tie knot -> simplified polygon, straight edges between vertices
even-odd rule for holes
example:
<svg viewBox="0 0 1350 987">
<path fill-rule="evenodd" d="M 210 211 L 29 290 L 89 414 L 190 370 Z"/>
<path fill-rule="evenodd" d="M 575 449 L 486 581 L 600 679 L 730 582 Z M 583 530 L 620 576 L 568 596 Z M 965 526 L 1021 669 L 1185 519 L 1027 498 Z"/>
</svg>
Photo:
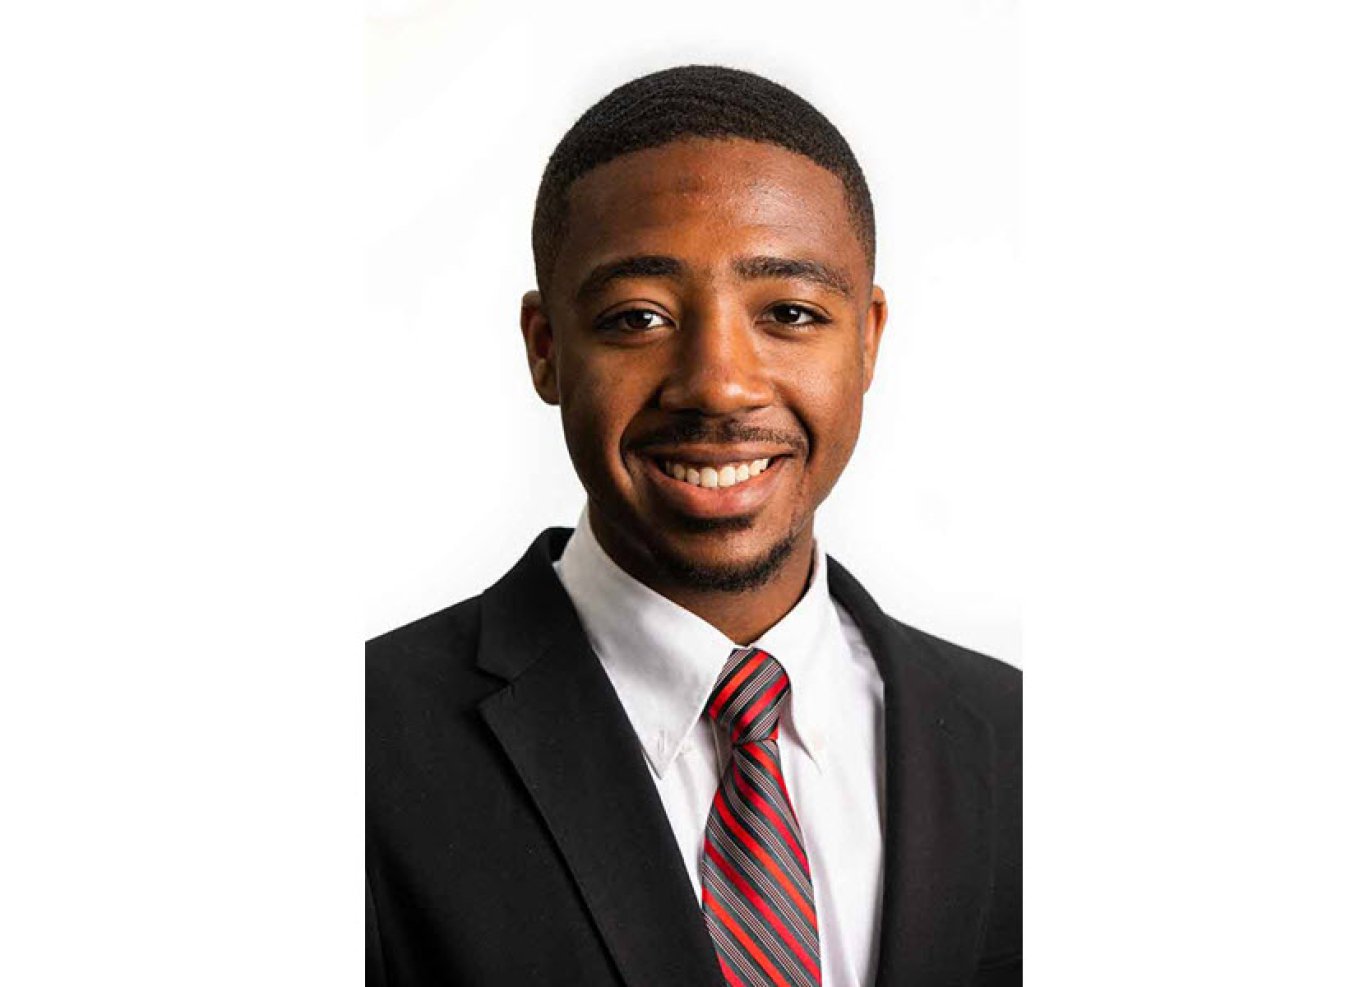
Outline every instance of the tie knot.
<svg viewBox="0 0 1350 987">
<path fill-rule="evenodd" d="M 733 745 L 776 739 L 779 719 L 783 705 L 790 690 L 787 673 L 771 655 L 757 648 L 744 648 L 733 651 L 716 683 L 706 708 L 707 713 L 713 721 L 728 729 Z"/>
</svg>

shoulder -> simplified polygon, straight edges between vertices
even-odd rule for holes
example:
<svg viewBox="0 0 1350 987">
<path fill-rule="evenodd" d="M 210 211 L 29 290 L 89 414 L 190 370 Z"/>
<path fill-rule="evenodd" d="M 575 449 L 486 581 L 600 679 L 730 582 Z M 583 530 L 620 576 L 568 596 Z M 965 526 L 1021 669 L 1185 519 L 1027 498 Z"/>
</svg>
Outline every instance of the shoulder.
<svg viewBox="0 0 1350 987">
<path fill-rule="evenodd" d="M 570 529 L 550 528 L 540 534 L 513 567 L 484 592 L 366 642 L 367 722 L 378 733 L 381 723 L 395 721 L 401 729 L 410 716 L 444 719 L 446 713 L 467 712 L 510 679 L 518 664 L 526 661 L 557 629 L 576 617 L 551 565 L 570 534 Z"/>
<path fill-rule="evenodd" d="M 1022 671 L 1015 666 L 932 635 L 888 616 L 887 620 L 893 632 L 910 644 L 909 652 L 967 705 L 983 716 L 1002 732 L 1010 730 L 1020 733 L 1021 717 Z"/>
<path fill-rule="evenodd" d="M 367 641 L 366 645 L 366 689 L 368 726 L 378 733 L 382 724 L 407 716 L 418 708 L 470 705 L 499 685 L 499 679 L 476 668 L 481 622 L 481 596 L 476 596 Z"/>
<path fill-rule="evenodd" d="M 403 663 L 431 660 L 476 644 L 482 596 L 475 596 L 403 626 L 389 631 L 366 642 L 367 667 L 373 672 L 392 671 Z"/>
<path fill-rule="evenodd" d="M 830 556 L 828 574 L 831 593 L 865 639 L 883 650 L 884 665 L 910 669 L 927 682 L 936 682 L 962 704 L 998 728 L 1020 728 L 1021 694 L 1021 672 L 1015 667 L 991 657 L 950 642 L 902 622 L 889 615 L 855 577 L 836 559 Z"/>
</svg>

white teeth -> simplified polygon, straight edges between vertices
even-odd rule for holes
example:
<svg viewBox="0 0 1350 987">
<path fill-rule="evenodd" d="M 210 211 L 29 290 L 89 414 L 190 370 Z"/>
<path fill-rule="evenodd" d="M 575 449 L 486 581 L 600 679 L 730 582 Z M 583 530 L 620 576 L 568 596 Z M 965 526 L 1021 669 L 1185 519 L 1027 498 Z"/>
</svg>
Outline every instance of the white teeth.
<svg viewBox="0 0 1350 987">
<path fill-rule="evenodd" d="M 767 468 L 771 459 L 763 458 L 747 462 L 730 464 L 718 467 L 688 465 L 672 461 L 665 461 L 661 464 L 664 471 L 675 479 L 700 487 L 715 489 L 731 487 L 758 475 Z"/>
</svg>

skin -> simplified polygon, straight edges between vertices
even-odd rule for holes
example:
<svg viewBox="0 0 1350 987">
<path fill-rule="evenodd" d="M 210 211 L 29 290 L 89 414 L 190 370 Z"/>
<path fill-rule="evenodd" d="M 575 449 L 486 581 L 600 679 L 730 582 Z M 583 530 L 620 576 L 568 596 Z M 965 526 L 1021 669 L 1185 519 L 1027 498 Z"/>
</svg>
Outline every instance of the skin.
<svg viewBox="0 0 1350 987">
<path fill-rule="evenodd" d="M 749 644 L 780 620 L 803 595 L 811 573 L 814 517 L 853 453 L 887 315 L 885 294 L 875 286 L 838 177 L 805 157 L 772 144 L 699 137 L 625 155 L 584 174 L 569 190 L 567 230 L 544 298 L 533 290 L 522 299 L 521 326 L 535 389 L 544 402 L 559 406 L 569 454 L 588 496 L 590 519 L 600 545 L 627 573 L 717 627 L 737 644 Z M 654 474 L 653 458 L 689 461 L 733 447 L 779 454 L 745 510 L 708 512 L 684 501 L 712 502 L 707 491 L 691 495 Z M 596 278 L 603 266 L 633 256 L 667 258 L 607 279 Z M 780 263 L 750 264 L 748 257 L 810 262 L 834 275 L 834 285 Z"/>
</svg>

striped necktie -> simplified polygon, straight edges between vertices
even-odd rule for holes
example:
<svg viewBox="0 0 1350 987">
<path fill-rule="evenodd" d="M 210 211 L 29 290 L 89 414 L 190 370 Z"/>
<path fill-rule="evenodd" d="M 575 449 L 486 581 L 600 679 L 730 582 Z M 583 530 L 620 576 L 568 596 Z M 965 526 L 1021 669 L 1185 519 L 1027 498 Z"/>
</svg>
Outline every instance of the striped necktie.
<svg viewBox="0 0 1350 987">
<path fill-rule="evenodd" d="M 709 814 L 701 863 L 703 913 L 728 987 L 814 987 L 821 982 L 818 935 L 810 874 L 803 841 L 782 774 L 777 739 L 780 714 L 790 690 L 786 672 L 772 656 L 754 647 L 733 650 L 705 710 L 712 720 L 729 731 L 732 751 Z"/>
</svg>

